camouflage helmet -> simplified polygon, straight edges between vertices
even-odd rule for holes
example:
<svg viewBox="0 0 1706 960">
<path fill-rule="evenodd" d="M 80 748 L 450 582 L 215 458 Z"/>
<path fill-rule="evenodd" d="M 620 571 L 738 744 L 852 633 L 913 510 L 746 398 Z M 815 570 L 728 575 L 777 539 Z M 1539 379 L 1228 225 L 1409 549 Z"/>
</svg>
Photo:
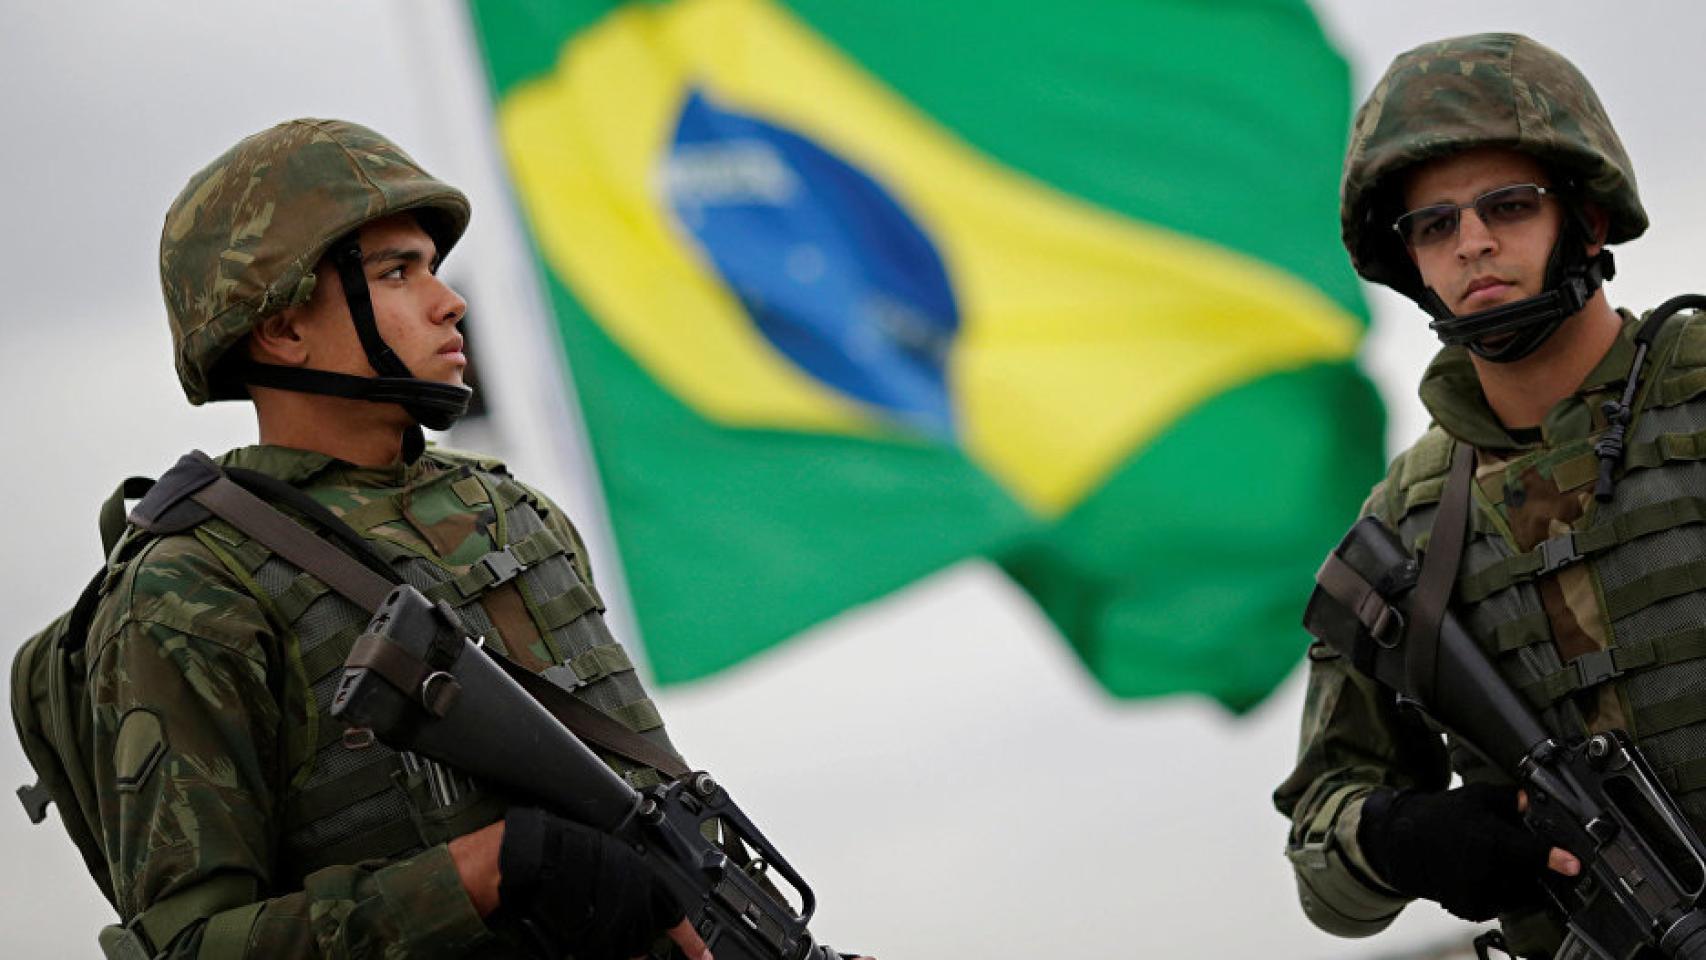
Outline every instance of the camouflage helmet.
<svg viewBox="0 0 1706 960">
<path fill-rule="evenodd" d="M 1562 55 L 1522 35 L 1490 33 L 1449 39 L 1420 46 L 1396 57 L 1355 117 L 1341 183 L 1342 239 L 1360 276 L 1415 297 L 1421 290 L 1419 277 L 1391 223 L 1397 215 L 1402 174 L 1421 162 L 1478 147 L 1503 147 L 1530 154 L 1543 163 L 1576 200 L 1593 201 L 1609 214 L 1608 244 L 1637 238 L 1649 224 L 1638 195 L 1631 163 L 1605 111 L 1586 78 Z"/>
<path fill-rule="evenodd" d="M 160 245 L 160 272 L 180 381 L 191 404 L 248 397 L 242 383 L 215 374 L 220 359 L 264 318 L 308 299 L 315 286 L 315 268 L 334 241 L 367 223 L 404 211 L 416 211 L 442 258 L 463 234 L 471 213 L 465 194 L 431 176 L 392 142 L 364 126 L 337 120 L 300 119 L 286 122 L 242 140 L 191 178 L 167 212 Z"/>
</svg>

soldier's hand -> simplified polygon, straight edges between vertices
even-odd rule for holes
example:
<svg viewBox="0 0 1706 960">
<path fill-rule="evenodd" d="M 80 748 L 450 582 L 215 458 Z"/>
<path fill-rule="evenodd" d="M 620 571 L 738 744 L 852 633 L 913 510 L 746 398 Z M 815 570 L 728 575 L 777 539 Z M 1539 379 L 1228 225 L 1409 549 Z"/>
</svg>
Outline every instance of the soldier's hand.
<svg viewBox="0 0 1706 960">
<path fill-rule="evenodd" d="M 1581 864 L 1578 858 L 1561 848 L 1555 847 L 1549 849 L 1547 867 L 1554 872 L 1567 877 L 1574 877 L 1579 875 L 1581 871 Z M 1528 805 L 1528 798 L 1526 792 L 1519 789 L 1517 799 L 1519 813 L 1526 812 Z"/>
<path fill-rule="evenodd" d="M 526 930 L 540 956 L 553 958 L 571 954 L 581 960 L 623 960 L 645 954 L 653 941 L 666 932 L 689 960 L 712 960 L 710 953 L 662 882 L 636 852 L 608 835 L 535 808 L 516 807 L 506 814 L 499 858 L 499 907 Z"/>
<path fill-rule="evenodd" d="M 1554 862 L 1550 846 L 1525 826 L 1520 818 L 1518 790 L 1513 786 L 1474 784 L 1441 792 L 1377 790 L 1364 801 L 1356 841 L 1380 880 L 1404 895 L 1434 900 L 1459 918 L 1479 922 L 1511 910 L 1540 905 L 1544 897 L 1538 878 L 1550 866 L 1568 866 L 1561 861 Z"/>
</svg>

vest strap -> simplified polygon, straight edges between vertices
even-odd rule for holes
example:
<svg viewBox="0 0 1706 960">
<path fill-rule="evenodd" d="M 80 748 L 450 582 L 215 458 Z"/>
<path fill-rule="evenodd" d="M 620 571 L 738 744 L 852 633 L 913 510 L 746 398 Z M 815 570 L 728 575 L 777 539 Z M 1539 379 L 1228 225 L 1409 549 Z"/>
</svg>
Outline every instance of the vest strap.
<svg viewBox="0 0 1706 960">
<path fill-rule="evenodd" d="M 301 658 L 304 673 L 310 685 L 322 680 L 330 674 L 341 669 L 355 640 L 364 629 L 365 624 L 352 624 L 344 627 L 321 642 Z"/>
<path fill-rule="evenodd" d="M 604 609 L 600 599 L 590 587 L 581 583 L 540 605 L 538 611 L 539 624 L 545 631 L 554 631 L 572 622 L 591 611 L 600 611 Z"/>
<path fill-rule="evenodd" d="M 197 884 L 159 900 L 133 918 L 128 927 L 139 931 L 156 951 L 164 950 L 186 929 L 201 920 L 229 909 L 247 904 L 257 907 L 258 885 L 254 877 L 244 874 L 216 874 Z"/>
<path fill-rule="evenodd" d="M 1665 599 L 1700 590 L 1706 589 L 1706 560 L 1698 560 L 1684 564 L 1662 569 L 1646 575 L 1619 589 L 1606 591 L 1607 616 L 1614 621 Z"/>
<path fill-rule="evenodd" d="M 396 785 L 392 775 L 402 767 L 394 758 L 390 763 L 368 763 L 316 786 L 299 792 L 287 801 L 293 822 L 307 823 L 323 819 L 347 807 L 353 806 L 391 789 Z"/>
<path fill-rule="evenodd" d="M 1631 734 L 1646 737 L 1671 731 L 1706 719 L 1706 699 L 1696 691 L 1657 704 L 1635 709 Z"/>
<path fill-rule="evenodd" d="M 1501 654 L 1528 647 L 1550 642 L 1549 624 L 1543 611 L 1528 614 L 1499 624 L 1493 628 L 1495 652 Z"/>
<path fill-rule="evenodd" d="M 366 610 L 375 610 L 395 585 L 229 479 L 221 476 L 191 495 L 196 502 L 222 518 L 300 569 L 311 571 L 331 587 Z"/>
<path fill-rule="evenodd" d="M 663 727 L 663 720 L 654 702 L 647 697 L 615 708 L 609 712 L 612 716 L 635 732 L 640 733 Z"/>
<path fill-rule="evenodd" d="M 199 956 L 218 957 L 243 956 L 247 951 L 249 937 L 257 917 L 264 907 L 264 902 L 254 902 L 238 908 L 223 911 L 210 917 L 203 931 Z"/>
<path fill-rule="evenodd" d="M 423 846 L 419 831 L 413 819 L 400 818 L 392 820 L 377 828 L 316 849 L 298 860 L 292 865 L 304 875 L 328 866 L 353 863 L 374 850 L 387 850 L 405 852 L 417 850 Z"/>
<path fill-rule="evenodd" d="M 1497 562 L 1463 579 L 1459 588 L 1463 601 L 1473 603 L 1520 582 L 1544 576 L 1613 547 L 1649 535 L 1689 524 L 1706 523 L 1706 498 L 1688 497 L 1648 505 L 1614 517 L 1611 522 L 1584 530 L 1567 532 L 1544 541 L 1535 549 Z"/>
<path fill-rule="evenodd" d="M 1691 760 L 1683 761 L 1671 766 L 1658 768 L 1657 773 L 1661 781 L 1674 795 L 1678 795 L 1706 788 L 1706 758 L 1696 758 Z"/>
<path fill-rule="evenodd" d="M 296 623 L 313 603 L 330 592 L 330 588 L 318 578 L 304 571 L 297 574 L 288 587 L 273 599 L 281 616 L 289 623 Z"/>
<path fill-rule="evenodd" d="M 565 665 L 571 669 L 581 685 L 589 684 L 612 674 L 636 669 L 625 648 L 615 644 L 603 644 L 570 659 Z"/>
<path fill-rule="evenodd" d="M 1572 660 L 1561 669 L 1524 684 L 1520 689 L 1530 701 L 1549 706 L 1577 692 L 1600 684 L 1630 671 L 1706 657 L 1706 628 L 1690 628 L 1662 636 L 1629 642 L 1617 647 L 1590 652 Z"/>
<path fill-rule="evenodd" d="M 460 606 L 476 598 L 488 590 L 512 580 L 527 568 L 557 555 L 568 552 L 555 533 L 548 529 L 542 529 L 503 549 L 486 554 L 474 562 L 464 574 L 438 584 L 423 593 L 434 604 L 441 600 Z"/>
<path fill-rule="evenodd" d="M 1626 449 L 1624 463 L 1626 469 L 1656 467 L 1668 461 L 1694 461 L 1706 459 L 1706 431 L 1686 434 L 1664 434 L 1646 442 L 1629 444 Z"/>
</svg>

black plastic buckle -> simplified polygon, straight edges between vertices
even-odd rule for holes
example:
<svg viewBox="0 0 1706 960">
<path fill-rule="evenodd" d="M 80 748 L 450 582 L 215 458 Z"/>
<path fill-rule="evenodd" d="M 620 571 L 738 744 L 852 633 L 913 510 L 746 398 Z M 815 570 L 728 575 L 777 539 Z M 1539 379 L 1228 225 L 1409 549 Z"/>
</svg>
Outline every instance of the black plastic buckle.
<svg viewBox="0 0 1706 960">
<path fill-rule="evenodd" d="M 489 553 L 482 557 L 478 562 L 485 566 L 493 578 L 488 587 L 496 587 L 513 579 L 525 569 L 525 565 L 507 548 Z"/>
<path fill-rule="evenodd" d="M 1612 649 L 1601 649 L 1582 654 L 1571 661 L 1572 667 L 1577 671 L 1578 677 L 1579 689 L 1587 689 L 1622 675 L 1623 671 L 1617 668 Z"/>
<path fill-rule="evenodd" d="M 46 818 L 46 808 L 52 800 L 51 793 L 38 778 L 36 783 L 17 787 L 17 794 L 25 809 L 27 815 L 33 824 L 40 824 Z"/>
<path fill-rule="evenodd" d="M 1583 559 L 1583 555 L 1577 550 L 1574 532 L 1569 532 L 1544 540 L 1540 545 L 1541 565 L 1538 575 L 1546 575 L 1573 564 Z"/>
</svg>

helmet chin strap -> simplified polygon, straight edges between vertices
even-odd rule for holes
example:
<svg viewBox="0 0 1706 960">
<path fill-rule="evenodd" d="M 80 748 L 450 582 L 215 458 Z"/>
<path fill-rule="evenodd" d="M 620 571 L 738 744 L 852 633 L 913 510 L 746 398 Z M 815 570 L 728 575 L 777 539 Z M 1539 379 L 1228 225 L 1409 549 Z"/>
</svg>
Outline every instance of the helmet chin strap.
<svg viewBox="0 0 1706 960">
<path fill-rule="evenodd" d="M 1494 363 L 1511 363 L 1534 353 L 1569 317 L 1581 311 L 1603 282 L 1614 277 L 1615 267 L 1611 251 L 1603 249 L 1591 258 L 1584 251 L 1591 231 L 1584 216 L 1570 204 L 1566 204 L 1567 216 L 1547 262 L 1544 290 L 1538 295 L 1461 316 L 1454 315 L 1433 288 L 1424 286 L 1416 301 L 1435 319 L 1429 325 L 1446 345 L 1462 345 L 1477 355 Z M 1507 334 L 1511 336 L 1494 348 L 1485 341 Z"/>
<path fill-rule="evenodd" d="M 336 244 L 330 258 L 339 274 L 352 321 L 367 360 L 379 376 L 369 377 L 261 363 L 238 356 L 236 374 L 246 383 L 278 389 L 401 405 L 417 423 L 404 433 L 404 460 L 413 462 L 425 447 L 421 427 L 445 431 L 467 410 L 473 390 L 465 385 L 441 383 L 416 377 L 379 334 L 365 276 L 359 242 L 352 235 Z"/>
</svg>

